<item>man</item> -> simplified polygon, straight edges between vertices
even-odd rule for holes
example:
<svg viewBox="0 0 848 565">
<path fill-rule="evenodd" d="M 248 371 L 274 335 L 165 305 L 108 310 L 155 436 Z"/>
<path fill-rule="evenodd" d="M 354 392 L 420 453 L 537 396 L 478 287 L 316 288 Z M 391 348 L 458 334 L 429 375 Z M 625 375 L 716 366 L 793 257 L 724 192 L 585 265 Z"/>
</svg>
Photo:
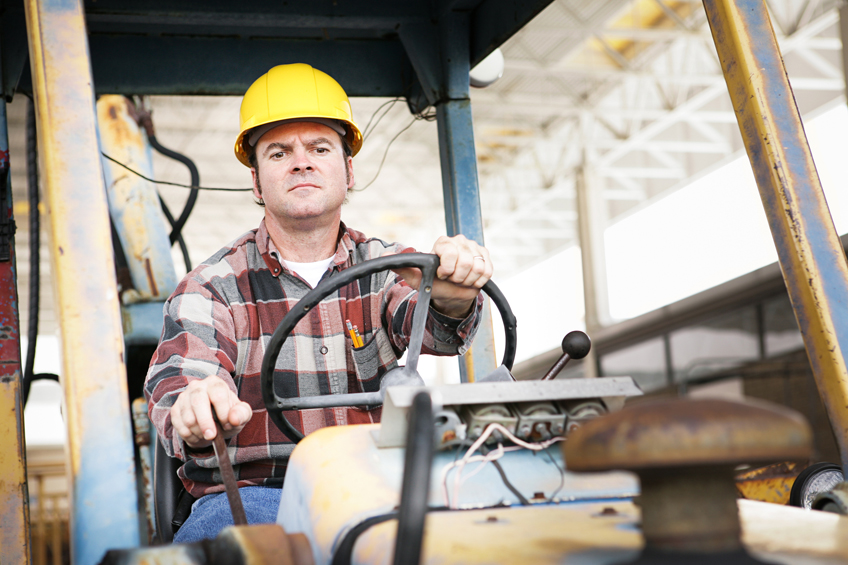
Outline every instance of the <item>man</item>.
<svg viewBox="0 0 848 565">
<path fill-rule="evenodd" d="M 261 226 L 236 240 L 188 274 L 165 305 L 163 336 L 151 363 L 145 386 L 151 418 L 169 454 L 186 461 L 179 474 L 189 494 L 199 499 L 174 541 L 185 542 L 215 536 L 231 519 L 211 445 L 216 433 L 213 411 L 221 422 L 250 522 L 274 522 L 287 461 L 294 445 L 268 419 L 259 388 L 261 362 L 268 339 L 289 309 L 324 277 L 365 260 L 411 249 L 364 236 L 341 223 L 341 207 L 354 183 L 352 158 L 362 145 L 362 135 L 353 120 L 347 95 L 332 78 L 308 65 L 278 65 L 254 83 L 246 93 L 241 108 L 242 127 L 235 148 L 237 158 L 251 170 L 256 200 L 266 208 Z M 275 374 L 287 397 L 378 390 L 381 376 L 396 364 L 408 344 L 420 273 L 414 268 L 374 275 L 346 287 L 326 299 L 296 326 L 280 353 Z M 426 354 L 451 355 L 465 352 L 475 331 L 482 302 L 479 290 L 491 277 L 492 267 L 487 250 L 462 236 L 438 238 L 432 250 L 441 260 L 433 286 L 424 347 Z M 381 412 L 350 407 L 292 412 L 284 414 L 304 435 L 323 426 L 377 422 Z M 354 345 L 346 326 L 347 319 L 359 327 L 362 345 Z"/>
</svg>

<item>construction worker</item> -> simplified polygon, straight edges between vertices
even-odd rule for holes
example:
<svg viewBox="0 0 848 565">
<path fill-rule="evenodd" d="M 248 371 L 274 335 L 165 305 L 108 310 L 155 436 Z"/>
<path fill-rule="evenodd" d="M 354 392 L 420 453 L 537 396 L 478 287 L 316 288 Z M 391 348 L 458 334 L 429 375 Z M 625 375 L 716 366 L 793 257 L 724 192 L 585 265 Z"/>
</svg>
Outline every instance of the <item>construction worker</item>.
<svg viewBox="0 0 848 565">
<path fill-rule="evenodd" d="M 186 542 L 212 537 L 232 521 L 211 444 L 216 434 L 213 411 L 221 421 L 249 522 L 274 522 L 287 462 L 294 445 L 268 418 L 260 393 L 260 366 L 267 341 L 289 309 L 324 277 L 366 260 L 411 249 L 368 237 L 341 222 L 342 205 L 354 184 L 353 159 L 362 144 L 362 135 L 353 118 L 347 95 L 332 77 L 306 64 L 275 66 L 248 89 L 241 104 L 241 129 L 235 144 L 236 158 L 251 170 L 255 198 L 266 210 L 260 226 L 237 239 L 190 272 L 165 304 L 163 336 L 151 362 L 145 385 L 150 415 L 168 454 L 186 461 L 178 473 L 186 489 L 197 501 L 173 541 Z M 395 365 L 406 347 L 421 274 L 416 268 L 376 274 L 364 284 L 352 284 L 331 295 L 294 328 L 277 361 L 275 377 L 286 397 L 378 390 L 381 376 Z M 442 261 L 434 282 L 423 352 L 440 356 L 465 353 L 475 333 L 482 306 L 479 290 L 493 274 L 488 250 L 460 235 L 438 238 L 432 250 Z M 353 408 L 292 411 L 284 415 L 304 435 L 324 426 L 378 422 L 381 411 Z M 362 342 L 348 333 L 347 320 L 358 327 Z"/>
</svg>

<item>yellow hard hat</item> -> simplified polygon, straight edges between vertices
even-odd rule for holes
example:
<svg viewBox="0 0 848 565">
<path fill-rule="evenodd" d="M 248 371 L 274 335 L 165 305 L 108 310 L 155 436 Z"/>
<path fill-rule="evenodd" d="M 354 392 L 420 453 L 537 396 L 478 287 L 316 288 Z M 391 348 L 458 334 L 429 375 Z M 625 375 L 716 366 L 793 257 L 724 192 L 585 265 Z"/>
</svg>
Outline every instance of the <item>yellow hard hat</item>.
<svg viewBox="0 0 848 565">
<path fill-rule="evenodd" d="M 325 73 L 306 64 L 288 64 L 273 67 L 250 86 L 243 98 L 240 110 L 240 132 L 235 143 L 235 155 L 243 165 L 250 167 L 249 156 L 252 151 L 247 139 L 253 128 L 283 120 L 303 118 L 316 118 L 340 121 L 344 126 L 345 136 L 351 147 L 353 156 L 357 154 L 362 144 L 362 133 L 354 121 L 348 97 L 338 82 Z"/>
</svg>

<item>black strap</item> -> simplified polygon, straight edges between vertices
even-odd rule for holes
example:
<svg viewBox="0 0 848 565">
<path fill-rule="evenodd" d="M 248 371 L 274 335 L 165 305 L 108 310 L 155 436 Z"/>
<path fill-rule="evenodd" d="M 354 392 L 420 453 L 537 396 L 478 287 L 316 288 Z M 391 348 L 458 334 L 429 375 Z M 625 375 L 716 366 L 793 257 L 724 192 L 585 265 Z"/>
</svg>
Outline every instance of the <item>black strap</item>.
<svg viewBox="0 0 848 565">
<path fill-rule="evenodd" d="M 197 499 L 183 488 L 180 492 L 175 509 L 173 518 L 171 522 L 172 530 L 175 535 L 181 526 L 185 523 L 191 512 L 192 505 Z"/>
</svg>

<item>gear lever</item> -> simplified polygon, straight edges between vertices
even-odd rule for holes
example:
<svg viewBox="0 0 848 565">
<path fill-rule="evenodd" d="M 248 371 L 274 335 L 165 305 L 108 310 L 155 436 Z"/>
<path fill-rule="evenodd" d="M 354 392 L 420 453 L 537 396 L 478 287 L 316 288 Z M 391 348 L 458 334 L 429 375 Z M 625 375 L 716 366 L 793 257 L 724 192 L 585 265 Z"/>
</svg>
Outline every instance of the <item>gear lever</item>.
<svg viewBox="0 0 848 565">
<path fill-rule="evenodd" d="M 580 359 L 585 357 L 589 352 L 591 348 L 591 340 L 584 332 L 577 330 L 568 333 L 563 339 L 561 345 L 563 354 L 545 375 L 540 380 L 552 380 L 562 370 L 570 359 Z"/>
<path fill-rule="evenodd" d="M 223 436 L 223 429 L 213 409 L 213 416 L 216 426 L 216 435 L 213 441 L 214 452 L 218 460 L 218 465 L 221 473 L 233 518 L 234 525 L 247 525 L 247 519 L 238 488 L 234 472 Z"/>
</svg>

